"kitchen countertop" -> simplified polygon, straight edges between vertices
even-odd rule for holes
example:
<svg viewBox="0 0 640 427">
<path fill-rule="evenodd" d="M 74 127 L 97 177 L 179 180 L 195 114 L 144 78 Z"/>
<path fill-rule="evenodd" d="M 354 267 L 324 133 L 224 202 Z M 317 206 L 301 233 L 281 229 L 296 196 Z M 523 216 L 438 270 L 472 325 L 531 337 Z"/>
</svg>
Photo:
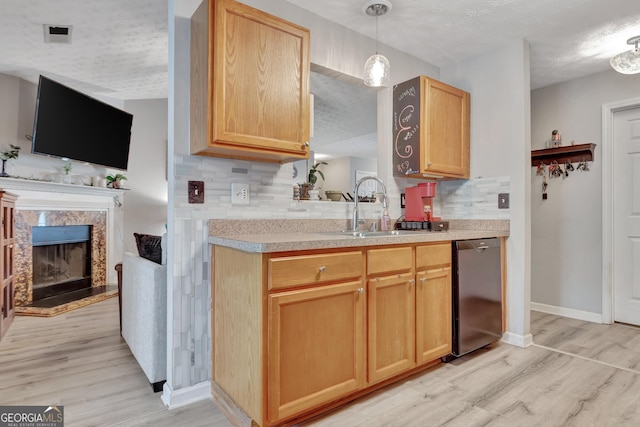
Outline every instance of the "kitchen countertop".
<svg viewBox="0 0 640 427">
<path fill-rule="evenodd" d="M 482 220 L 450 222 L 450 229 L 445 232 L 428 232 L 422 231 L 408 232 L 398 235 L 359 237 L 330 232 L 347 228 L 331 228 L 321 227 L 308 231 L 298 230 L 293 221 L 285 228 L 293 231 L 285 232 L 281 230 L 282 225 L 265 227 L 253 227 L 259 223 L 236 222 L 240 227 L 222 228 L 210 223 L 210 232 L 209 243 L 253 253 L 265 253 L 322 249 L 328 249 L 385 245 L 421 243 L 496 237 L 505 237 L 509 235 L 508 221 Z M 336 227 L 332 223 L 329 227 Z"/>
</svg>

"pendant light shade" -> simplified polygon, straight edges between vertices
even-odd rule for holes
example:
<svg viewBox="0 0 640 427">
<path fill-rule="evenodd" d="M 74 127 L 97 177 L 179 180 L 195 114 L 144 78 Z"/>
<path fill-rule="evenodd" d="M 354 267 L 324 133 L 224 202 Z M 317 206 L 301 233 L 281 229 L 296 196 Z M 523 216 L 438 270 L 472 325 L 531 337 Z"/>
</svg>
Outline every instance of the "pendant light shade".
<svg viewBox="0 0 640 427">
<path fill-rule="evenodd" d="M 389 87 L 390 81 L 389 77 L 390 65 L 388 60 L 384 55 L 376 54 L 369 57 L 365 63 L 364 76 L 364 81 L 365 85 L 373 87 Z"/>
<path fill-rule="evenodd" d="M 640 36 L 631 37 L 627 42 L 627 44 L 636 46 L 633 49 L 619 54 L 611 58 L 610 63 L 613 69 L 624 74 L 633 74 L 640 73 L 640 51 L 639 46 L 640 40 Z"/>
<path fill-rule="evenodd" d="M 365 64 L 364 71 L 364 84 L 371 87 L 389 87 L 390 83 L 389 72 L 390 74 L 390 65 L 388 60 L 385 56 L 378 54 L 377 48 L 378 40 L 378 17 L 385 14 L 390 10 L 392 6 L 390 2 L 386 0 L 370 0 L 362 7 L 365 14 L 376 18 L 376 53 L 368 58 Z"/>
</svg>

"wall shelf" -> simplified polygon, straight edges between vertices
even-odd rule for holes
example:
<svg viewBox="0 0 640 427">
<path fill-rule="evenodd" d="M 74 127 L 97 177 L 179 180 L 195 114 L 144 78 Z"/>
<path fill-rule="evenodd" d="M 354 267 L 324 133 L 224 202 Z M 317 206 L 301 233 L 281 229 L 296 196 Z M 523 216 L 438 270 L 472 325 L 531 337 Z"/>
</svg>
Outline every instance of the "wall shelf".
<svg viewBox="0 0 640 427">
<path fill-rule="evenodd" d="M 567 161 L 571 163 L 583 161 L 593 161 L 595 144 L 589 143 L 585 144 L 582 144 L 535 150 L 531 151 L 531 166 L 537 166 L 542 162 L 548 165 L 555 160 L 560 164 L 566 163 Z"/>
</svg>

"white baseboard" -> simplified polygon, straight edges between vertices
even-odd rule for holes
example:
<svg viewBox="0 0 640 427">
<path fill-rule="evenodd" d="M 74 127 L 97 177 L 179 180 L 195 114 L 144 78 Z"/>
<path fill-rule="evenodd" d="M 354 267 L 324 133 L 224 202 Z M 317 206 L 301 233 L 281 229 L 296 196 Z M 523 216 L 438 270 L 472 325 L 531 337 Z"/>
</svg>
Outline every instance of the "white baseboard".
<svg viewBox="0 0 640 427">
<path fill-rule="evenodd" d="M 510 332 L 504 332 L 500 341 L 505 343 L 523 348 L 527 348 L 533 344 L 533 339 L 532 334 L 521 335 Z"/>
<path fill-rule="evenodd" d="M 187 387 L 173 391 L 167 383 L 164 384 L 163 391 L 161 398 L 164 404 L 169 407 L 170 410 L 203 400 L 211 399 L 211 385 L 210 381 L 206 381 Z"/>
<path fill-rule="evenodd" d="M 603 319 L 602 314 L 589 312 L 578 310 L 531 302 L 530 305 L 530 309 L 536 311 L 565 317 L 580 320 L 596 323 L 603 323 Z"/>
</svg>

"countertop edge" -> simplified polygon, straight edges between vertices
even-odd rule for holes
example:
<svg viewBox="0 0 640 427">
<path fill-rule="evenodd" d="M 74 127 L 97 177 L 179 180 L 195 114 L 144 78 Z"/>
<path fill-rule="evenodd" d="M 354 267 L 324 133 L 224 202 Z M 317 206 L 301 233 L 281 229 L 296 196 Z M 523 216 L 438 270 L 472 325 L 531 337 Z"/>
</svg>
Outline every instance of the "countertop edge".
<svg viewBox="0 0 640 427">
<path fill-rule="evenodd" d="M 386 236 L 367 237 L 365 238 L 348 236 L 330 235 L 312 232 L 260 234 L 246 234 L 222 236 L 209 236 L 209 244 L 240 250 L 252 253 L 266 253 L 309 250 L 332 249 L 358 247 L 436 242 L 499 237 L 509 237 L 509 230 L 450 230 L 446 232 L 437 232 L 409 234 Z"/>
</svg>

